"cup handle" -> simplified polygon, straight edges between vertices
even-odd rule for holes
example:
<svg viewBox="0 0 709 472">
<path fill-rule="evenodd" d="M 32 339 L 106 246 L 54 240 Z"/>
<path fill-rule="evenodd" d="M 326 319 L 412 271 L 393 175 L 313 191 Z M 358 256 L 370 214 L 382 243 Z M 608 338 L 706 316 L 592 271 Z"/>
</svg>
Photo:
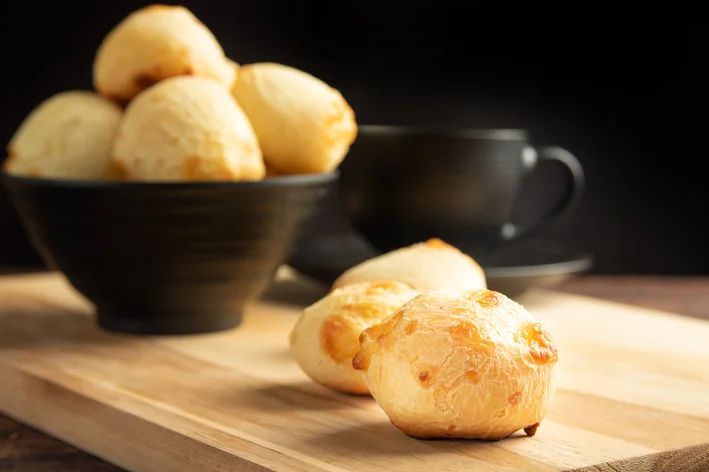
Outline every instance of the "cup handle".
<svg viewBox="0 0 709 472">
<path fill-rule="evenodd" d="M 560 147 L 545 147 L 537 149 L 530 146 L 523 151 L 522 158 L 526 165 L 533 171 L 542 163 L 552 161 L 562 165 L 566 168 L 568 177 L 565 191 L 554 204 L 547 210 L 533 223 L 520 227 L 509 222 L 503 226 L 501 233 L 503 240 L 510 241 L 533 235 L 556 221 L 569 216 L 576 208 L 580 202 L 585 190 L 585 177 L 582 166 L 575 156 L 568 151 Z"/>
</svg>

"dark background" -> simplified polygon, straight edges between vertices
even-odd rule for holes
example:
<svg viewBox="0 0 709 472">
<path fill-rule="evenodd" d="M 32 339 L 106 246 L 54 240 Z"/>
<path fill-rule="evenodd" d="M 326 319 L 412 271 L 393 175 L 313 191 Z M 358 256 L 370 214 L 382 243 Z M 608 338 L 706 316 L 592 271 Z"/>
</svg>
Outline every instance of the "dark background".
<svg viewBox="0 0 709 472">
<path fill-rule="evenodd" d="M 547 232 L 548 239 L 591 251 L 596 257 L 595 273 L 709 273 L 709 246 L 704 224 L 709 208 L 705 194 L 706 162 L 709 158 L 708 39 L 701 15 L 687 11 L 585 8 L 519 7 L 482 8 L 470 2 L 422 2 L 399 0 L 316 1 L 260 0 L 256 2 L 183 2 L 214 32 L 230 57 L 238 62 L 277 61 L 304 69 L 341 90 L 356 112 L 359 124 L 441 124 L 459 127 L 520 127 L 529 129 L 537 142 L 563 146 L 578 156 L 587 174 L 588 190 L 581 206 L 572 218 Z M 6 144 L 21 120 L 41 100 L 64 89 L 91 88 L 91 63 L 100 40 L 119 20 L 145 2 L 14 2 L 1 5 L 0 43 L 3 49 L 2 110 L 0 117 L 0 141 Z M 38 264 L 38 259 L 29 245 L 4 192 L 0 194 L 0 264 Z M 551 171 L 539 174 L 528 187 L 542 191 L 555 175 Z"/>
</svg>

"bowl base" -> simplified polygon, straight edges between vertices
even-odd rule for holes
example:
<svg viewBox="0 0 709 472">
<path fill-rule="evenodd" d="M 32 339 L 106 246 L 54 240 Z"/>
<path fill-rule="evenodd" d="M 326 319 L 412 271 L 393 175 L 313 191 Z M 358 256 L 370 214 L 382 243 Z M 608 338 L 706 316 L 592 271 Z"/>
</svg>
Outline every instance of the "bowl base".
<svg viewBox="0 0 709 472">
<path fill-rule="evenodd" d="M 96 313 L 98 326 L 109 331 L 138 335 L 184 335 L 213 333 L 232 329 L 240 325 L 243 319 L 243 312 L 239 309 L 235 309 L 228 312 L 214 312 L 192 313 L 188 315 L 172 313 L 162 313 L 138 317 L 130 316 L 110 310 L 98 308 Z"/>
</svg>

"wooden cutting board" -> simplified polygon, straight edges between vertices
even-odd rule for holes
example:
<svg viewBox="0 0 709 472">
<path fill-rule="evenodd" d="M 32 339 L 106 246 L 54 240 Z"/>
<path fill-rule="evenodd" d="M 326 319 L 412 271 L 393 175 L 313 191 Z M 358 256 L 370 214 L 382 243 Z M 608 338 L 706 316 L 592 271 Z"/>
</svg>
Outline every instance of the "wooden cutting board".
<svg viewBox="0 0 709 472">
<path fill-rule="evenodd" d="M 124 468 L 139 471 L 368 471 L 448 471 L 469 470 L 542 471 L 580 468 L 621 460 L 616 465 L 596 466 L 589 470 L 617 470 L 620 463 L 630 470 L 709 470 L 709 322 L 550 291 L 536 291 L 519 300 L 548 327 L 556 339 L 560 354 L 559 386 L 550 410 L 534 438 L 521 434 L 496 443 L 455 440 L 422 441 L 409 438 L 392 426 L 371 398 L 339 395 L 311 383 L 289 356 L 286 337 L 301 307 L 323 295 L 326 289 L 282 273 L 263 302 L 249 308 L 245 324 L 230 332 L 190 337 L 136 337 L 106 333 L 94 327 L 89 306 L 57 273 L 0 278 L 0 410 Z"/>
</svg>

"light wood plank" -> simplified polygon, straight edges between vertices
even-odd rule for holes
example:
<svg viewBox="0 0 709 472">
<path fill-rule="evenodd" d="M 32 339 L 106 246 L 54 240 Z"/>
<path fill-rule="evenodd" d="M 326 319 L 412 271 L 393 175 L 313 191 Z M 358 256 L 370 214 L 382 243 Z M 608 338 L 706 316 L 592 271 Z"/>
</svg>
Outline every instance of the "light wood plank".
<svg viewBox="0 0 709 472">
<path fill-rule="evenodd" d="M 371 398 L 340 395 L 311 383 L 289 356 L 286 337 L 301 307 L 323 295 L 325 288 L 294 279 L 285 271 L 265 301 L 248 308 L 244 325 L 229 332 L 188 337 L 135 337 L 104 332 L 95 327 L 88 303 L 55 274 L 0 277 L 0 410 L 125 468 L 138 471 L 257 470 L 381 471 L 459 470 L 544 471 L 590 467 L 600 471 L 655 465 L 671 472 L 709 465 L 709 322 L 552 291 L 536 291 L 519 300 L 551 330 L 560 348 L 559 388 L 548 415 L 534 438 L 520 434 L 495 444 L 475 441 L 420 441 L 405 436 L 392 426 Z"/>
</svg>

